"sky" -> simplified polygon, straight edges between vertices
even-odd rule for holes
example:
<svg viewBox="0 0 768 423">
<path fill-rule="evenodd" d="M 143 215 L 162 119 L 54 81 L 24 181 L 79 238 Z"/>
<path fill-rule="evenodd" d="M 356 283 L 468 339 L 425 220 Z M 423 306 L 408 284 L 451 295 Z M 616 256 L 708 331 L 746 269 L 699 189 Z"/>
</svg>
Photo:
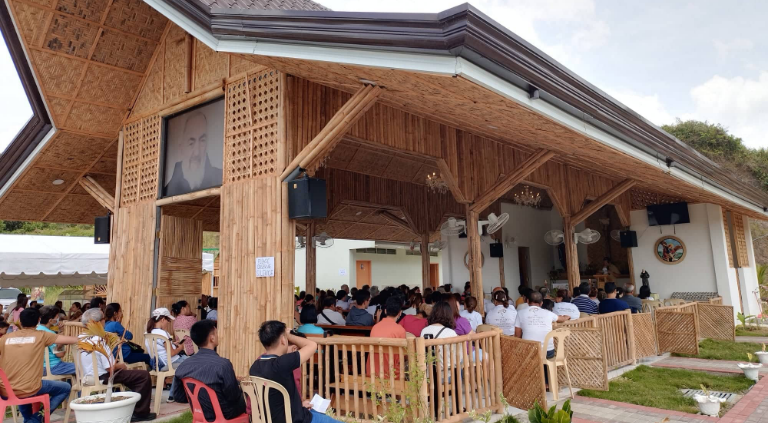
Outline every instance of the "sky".
<svg viewBox="0 0 768 423">
<path fill-rule="evenodd" d="M 646 0 L 641 2 L 625 0 L 471 0 L 472 5 L 537 47 L 588 81 L 657 125 L 674 123 L 676 118 L 702 120 L 721 124 L 752 148 L 768 148 L 768 39 L 765 35 L 765 18 L 768 14 L 768 1 L 748 0 L 725 2 L 718 0 Z M 0 77 L 3 99 L 0 103 L 0 150 L 4 149 L 27 120 L 31 112 L 4 44 L 0 50 Z M 402 12 L 438 12 L 460 4 L 462 0 L 319 0 L 323 5 L 338 11 Z"/>
</svg>

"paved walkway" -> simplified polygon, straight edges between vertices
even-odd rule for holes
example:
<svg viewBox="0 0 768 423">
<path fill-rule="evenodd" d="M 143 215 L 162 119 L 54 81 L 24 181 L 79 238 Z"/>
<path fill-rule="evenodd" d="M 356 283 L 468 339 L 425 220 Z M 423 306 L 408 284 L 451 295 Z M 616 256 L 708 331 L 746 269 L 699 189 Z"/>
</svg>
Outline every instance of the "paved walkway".
<svg viewBox="0 0 768 423">
<path fill-rule="evenodd" d="M 736 336 L 735 339 L 738 342 L 754 343 L 763 344 L 763 343 L 768 344 L 768 337 L 764 337 L 742 336 Z"/>
<path fill-rule="evenodd" d="M 737 365 L 739 362 L 735 361 L 717 360 L 709 360 L 696 358 L 678 357 L 667 357 L 650 365 L 656 367 L 674 368 L 713 372 L 738 374 L 743 372 Z M 768 375 L 768 366 L 763 366 L 759 371 L 761 375 Z"/>
</svg>

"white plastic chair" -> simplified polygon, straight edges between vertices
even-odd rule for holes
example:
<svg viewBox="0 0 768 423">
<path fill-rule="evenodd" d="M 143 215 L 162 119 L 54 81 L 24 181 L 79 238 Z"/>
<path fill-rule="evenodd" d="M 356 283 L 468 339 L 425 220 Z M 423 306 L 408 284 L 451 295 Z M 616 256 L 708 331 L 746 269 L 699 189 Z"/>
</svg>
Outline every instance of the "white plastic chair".
<svg viewBox="0 0 768 423">
<path fill-rule="evenodd" d="M 147 365 L 143 362 L 139 362 L 137 363 L 125 363 L 126 365 L 127 370 L 147 370 Z M 124 363 L 124 358 L 121 347 L 117 347 L 118 355 L 117 357 L 119 362 Z"/>
<path fill-rule="evenodd" d="M 43 380 L 60 381 L 64 381 L 75 378 L 75 375 L 70 374 L 68 375 L 53 375 L 51 371 L 50 360 L 48 351 L 45 351 L 44 355 L 45 375 L 43 376 Z"/>
<path fill-rule="evenodd" d="M 78 398 L 78 393 L 82 396 L 88 396 L 97 393 L 106 392 L 108 385 L 102 383 L 98 375 L 97 353 L 91 353 L 92 365 L 93 372 L 89 380 L 85 375 L 85 371 L 82 367 L 80 350 L 76 350 L 73 361 L 74 361 L 76 372 L 76 378 L 72 380 L 72 386 L 69 398 L 67 404 Z M 117 383 L 113 385 L 113 390 L 127 391 L 128 389 L 122 384 Z M 67 406 L 63 422 L 69 422 L 71 408 Z"/>
<path fill-rule="evenodd" d="M 567 329 L 559 329 L 551 331 L 545 338 L 543 345 L 546 347 L 541 350 L 543 363 L 547 365 L 547 369 L 550 391 L 552 392 L 554 401 L 557 401 L 559 397 L 559 384 L 557 374 L 557 367 L 564 367 L 571 398 L 573 399 L 574 397 L 566 356 L 565 339 L 572 333 Z M 546 359 L 546 348 L 552 338 L 557 339 L 557 347 L 555 356 L 551 359 Z"/>
<path fill-rule="evenodd" d="M 283 395 L 285 422 L 291 422 L 292 418 L 290 406 L 290 398 L 286 389 L 281 385 L 273 381 L 263 378 L 252 376 L 249 378 L 241 381 L 241 388 L 245 395 L 250 399 L 252 423 L 273 423 L 272 418 L 272 412 L 268 401 L 270 389 L 275 389 Z"/>
<path fill-rule="evenodd" d="M 171 340 L 162 335 L 150 334 L 145 334 L 145 345 L 147 348 L 147 352 L 154 364 L 149 371 L 150 375 L 156 378 L 154 406 L 153 412 L 159 413 L 163 389 L 166 377 L 175 377 L 175 370 L 172 365 L 171 356 L 172 347 Z M 161 370 L 158 349 L 158 341 L 165 346 L 166 355 L 168 363 L 166 363 L 166 370 Z"/>
</svg>

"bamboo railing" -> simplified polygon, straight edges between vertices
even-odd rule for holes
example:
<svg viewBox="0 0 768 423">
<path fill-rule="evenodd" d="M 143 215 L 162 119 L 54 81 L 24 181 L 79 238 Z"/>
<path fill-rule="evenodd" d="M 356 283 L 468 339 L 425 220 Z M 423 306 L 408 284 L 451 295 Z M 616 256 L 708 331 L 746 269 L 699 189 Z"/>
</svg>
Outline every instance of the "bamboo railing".
<svg viewBox="0 0 768 423">
<path fill-rule="evenodd" d="M 476 334 L 433 340 L 418 338 L 399 339 L 337 336 L 311 339 L 318 344 L 317 353 L 301 367 L 301 399 L 310 399 L 316 394 L 332 400 L 331 405 L 337 416 L 351 417 L 362 422 L 376 422 L 378 416 L 386 416 L 388 412 L 405 411 L 407 420 L 414 421 L 428 417 L 436 422 L 451 423 L 466 419 L 472 410 L 481 413 L 488 410 L 500 411 L 501 405 L 499 395 L 502 391 L 500 332 L 495 330 Z M 396 410 L 391 407 L 403 407 Z"/>
<path fill-rule="evenodd" d="M 602 329 L 603 341 L 605 345 L 605 359 L 609 370 L 633 363 L 636 359 L 635 342 L 633 331 L 633 324 L 630 310 L 623 311 L 583 318 L 565 322 L 557 325 L 557 327 L 582 328 L 598 328 Z"/>
</svg>

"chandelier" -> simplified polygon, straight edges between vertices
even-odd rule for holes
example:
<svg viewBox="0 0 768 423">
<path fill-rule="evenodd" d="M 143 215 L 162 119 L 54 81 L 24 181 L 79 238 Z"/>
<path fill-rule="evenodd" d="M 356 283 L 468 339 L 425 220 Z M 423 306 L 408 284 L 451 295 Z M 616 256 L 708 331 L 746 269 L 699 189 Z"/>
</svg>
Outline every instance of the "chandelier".
<svg viewBox="0 0 768 423">
<path fill-rule="evenodd" d="M 542 200 L 540 193 L 533 190 L 528 186 L 526 184 L 520 192 L 514 194 L 514 199 L 515 203 L 522 206 L 537 207 L 539 206 Z"/>
<path fill-rule="evenodd" d="M 428 174 L 426 178 L 426 183 L 429 188 L 434 192 L 442 194 L 446 193 L 448 190 L 448 186 L 446 182 L 438 175 L 434 171 L 432 174 Z"/>
</svg>

